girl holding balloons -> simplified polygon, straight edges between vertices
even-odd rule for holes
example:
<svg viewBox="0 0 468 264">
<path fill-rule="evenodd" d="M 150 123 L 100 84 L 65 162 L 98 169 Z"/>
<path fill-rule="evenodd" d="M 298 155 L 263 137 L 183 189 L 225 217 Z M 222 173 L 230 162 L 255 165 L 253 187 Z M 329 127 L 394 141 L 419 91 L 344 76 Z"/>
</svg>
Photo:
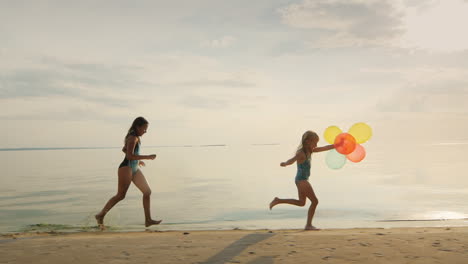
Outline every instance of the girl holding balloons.
<svg viewBox="0 0 468 264">
<path fill-rule="evenodd" d="M 311 161 L 311 156 L 313 152 L 320 152 L 330 150 L 335 148 L 334 144 L 321 147 L 316 147 L 320 137 L 313 131 L 307 131 L 302 135 L 301 143 L 294 157 L 291 158 L 285 162 L 281 162 L 280 166 L 284 167 L 292 164 L 296 161 L 297 165 L 297 171 L 295 181 L 298 191 L 298 199 L 281 199 L 276 196 L 270 204 L 270 210 L 278 204 L 289 204 L 299 206 L 305 206 L 307 197 L 312 203 L 309 208 L 305 230 L 319 230 L 311 224 L 316 208 L 318 204 L 318 200 L 311 185 L 308 180 L 310 175 Z"/>
</svg>

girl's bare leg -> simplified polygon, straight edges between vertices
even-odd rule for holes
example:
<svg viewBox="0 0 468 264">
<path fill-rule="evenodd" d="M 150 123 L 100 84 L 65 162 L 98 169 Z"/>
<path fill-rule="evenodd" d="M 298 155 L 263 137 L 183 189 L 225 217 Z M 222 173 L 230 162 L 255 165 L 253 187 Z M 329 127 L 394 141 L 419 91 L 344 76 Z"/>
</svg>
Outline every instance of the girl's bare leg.
<svg viewBox="0 0 468 264">
<path fill-rule="evenodd" d="M 95 215 L 98 224 L 101 229 L 104 229 L 103 221 L 105 216 L 110 209 L 116 204 L 120 201 L 124 199 L 131 182 L 132 178 L 132 175 L 131 168 L 127 167 L 123 167 L 118 169 L 118 187 L 117 194 L 110 199 L 99 213 Z"/>
<path fill-rule="evenodd" d="M 296 185 L 298 189 L 298 200 L 294 199 L 281 199 L 277 197 L 276 196 L 270 204 L 270 210 L 275 206 L 278 204 L 289 204 L 299 206 L 304 206 L 306 202 L 306 196 L 300 184 L 301 181 L 299 181 Z"/>
<path fill-rule="evenodd" d="M 152 225 L 156 225 L 160 223 L 162 221 L 160 220 L 154 220 L 151 218 L 150 205 L 150 200 L 151 190 L 143 174 L 139 169 L 134 176 L 133 179 L 134 184 L 138 187 L 137 188 L 143 193 L 143 204 L 145 216 L 145 226 L 148 227 Z"/>
<path fill-rule="evenodd" d="M 299 184 L 301 185 L 301 189 L 306 197 L 310 199 L 311 203 L 310 207 L 309 207 L 307 220 L 305 228 L 305 230 L 319 230 L 311 224 L 315 213 L 316 208 L 318 204 L 318 200 L 314 192 L 312 187 L 308 181 L 300 181 Z"/>
<path fill-rule="evenodd" d="M 307 221 L 306 223 L 305 230 L 319 230 L 312 225 L 312 220 L 315 213 L 316 208 L 318 204 L 318 200 L 309 182 L 305 180 L 296 182 L 296 187 L 297 185 L 299 200 L 293 199 L 281 199 L 276 196 L 270 204 L 270 210 L 278 204 L 289 204 L 299 206 L 304 206 L 306 202 L 306 198 L 310 199 L 312 203 L 309 208 L 308 213 Z"/>
</svg>

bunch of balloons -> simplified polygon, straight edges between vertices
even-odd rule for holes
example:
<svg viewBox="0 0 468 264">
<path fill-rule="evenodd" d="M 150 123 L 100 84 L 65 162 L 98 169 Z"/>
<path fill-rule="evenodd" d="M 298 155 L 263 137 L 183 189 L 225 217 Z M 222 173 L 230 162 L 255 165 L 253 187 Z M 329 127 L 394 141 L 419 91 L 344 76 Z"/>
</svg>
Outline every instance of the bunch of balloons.
<svg viewBox="0 0 468 264">
<path fill-rule="evenodd" d="M 327 142 L 334 145 L 335 149 L 330 150 L 327 154 L 326 159 L 326 163 L 330 169 L 339 169 L 343 167 L 348 159 L 349 160 L 356 163 L 361 161 L 365 158 L 366 154 L 365 148 L 360 144 L 364 143 L 370 139 L 372 135 L 372 129 L 366 124 L 361 122 L 355 124 L 349 129 L 348 133 L 344 133 L 338 126 L 329 126 L 324 133 L 324 137 Z"/>
</svg>

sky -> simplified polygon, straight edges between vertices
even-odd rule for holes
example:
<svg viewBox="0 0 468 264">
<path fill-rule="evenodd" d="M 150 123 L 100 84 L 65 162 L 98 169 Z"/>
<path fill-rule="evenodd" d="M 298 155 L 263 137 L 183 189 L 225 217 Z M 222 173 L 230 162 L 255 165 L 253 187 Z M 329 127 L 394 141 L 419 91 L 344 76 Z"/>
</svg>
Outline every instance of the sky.
<svg viewBox="0 0 468 264">
<path fill-rule="evenodd" d="M 467 0 L 250 0 L 222 1 L 214 0 L 128 1 L 120 0 L 96 1 L 0 0 L 0 96 L 1 148 L 120 146 L 128 128 L 135 117 L 143 116 L 151 123 L 143 142 L 152 145 L 250 144 L 296 142 L 305 130 L 323 131 L 328 125 L 349 126 L 356 122 L 367 122 L 382 135 L 404 135 L 404 131 L 414 130 L 414 137 L 436 126 L 441 143 L 468 139 L 468 67 Z"/>
</svg>

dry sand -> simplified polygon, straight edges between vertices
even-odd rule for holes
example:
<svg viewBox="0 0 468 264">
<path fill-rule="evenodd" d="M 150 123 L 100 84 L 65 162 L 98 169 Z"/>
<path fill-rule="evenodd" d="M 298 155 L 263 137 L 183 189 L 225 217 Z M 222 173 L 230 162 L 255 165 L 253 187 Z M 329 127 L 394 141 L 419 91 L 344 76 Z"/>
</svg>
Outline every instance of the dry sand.
<svg viewBox="0 0 468 264">
<path fill-rule="evenodd" d="M 120 233 L 104 232 L 61 234 L 54 233 L 30 234 L 10 234 L 0 236 L 0 263 L 114 263 L 155 263 L 159 264 L 170 263 L 248 263 L 252 264 L 287 263 L 295 264 L 304 263 L 422 263 L 468 264 L 468 227 L 435 228 L 357 229 L 335 229 L 315 231 L 291 230 L 272 230 L 192 231 L 173 231 L 161 232 L 155 231 Z"/>
</svg>

